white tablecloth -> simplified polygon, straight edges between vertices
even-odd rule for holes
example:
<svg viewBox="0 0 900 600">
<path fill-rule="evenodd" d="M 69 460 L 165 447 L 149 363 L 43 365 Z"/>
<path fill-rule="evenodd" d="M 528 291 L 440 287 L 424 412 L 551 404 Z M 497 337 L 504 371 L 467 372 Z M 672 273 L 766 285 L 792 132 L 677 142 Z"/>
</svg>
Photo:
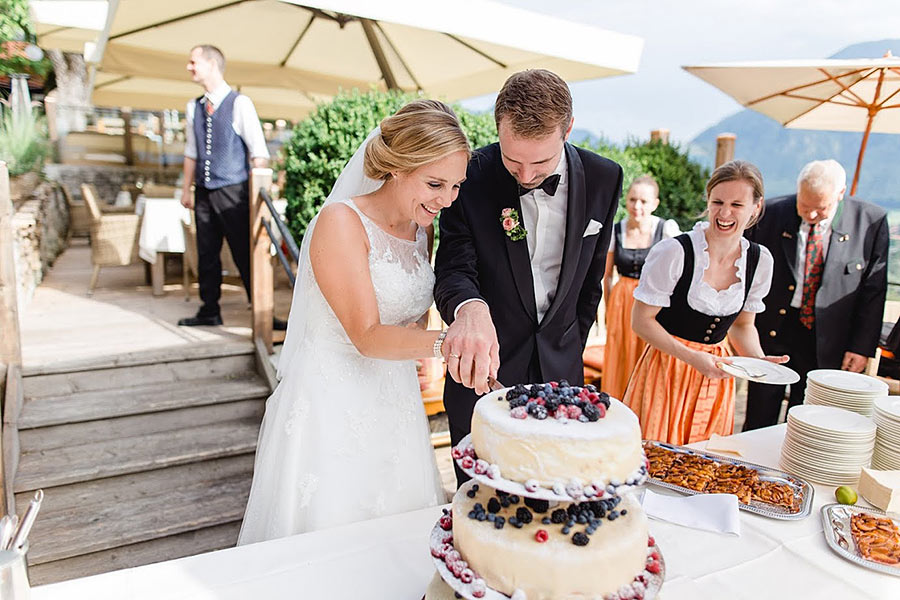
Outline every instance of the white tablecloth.
<svg viewBox="0 0 900 600">
<path fill-rule="evenodd" d="M 118 600 L 124 598 L 155 600 L 197 600 L 354 599 L 419 599 L 434 573 L 427 538 L 441 511 L 438 507 L 343 527 L 35 588 L 32 600 Z M 833 502 L 832 489 L 817 485 L 812 515 L 801 521 L 780 521 L 742 512 L 741 537 L 694 530 L 655 520 L 649 526 L 664 555 L 668 575 L 660 596 L 661 600 L 739 599 L 758 600 L 763 598 L 835 600 L 900 599 L 900 578 L 867 570 L 841 558 L 829 549 L 822 534 L 820 506 Z M 749 450 L 744 460 L 777 467 L 785 425 L 740 434 Z"/>
<path fill-rule="evenodd" d="M 135 214 L 143 215 L 139 243 L 139 257 L 152 264 L 156 262 L 157 253 L 162 252 L 185 253 L 185 243 L 182 223 L 190 223 L 190 211 L 182 206 L 180 201 L 172 198 L 148 198 L 140 195 L 135 206 Z"/>
</svg>

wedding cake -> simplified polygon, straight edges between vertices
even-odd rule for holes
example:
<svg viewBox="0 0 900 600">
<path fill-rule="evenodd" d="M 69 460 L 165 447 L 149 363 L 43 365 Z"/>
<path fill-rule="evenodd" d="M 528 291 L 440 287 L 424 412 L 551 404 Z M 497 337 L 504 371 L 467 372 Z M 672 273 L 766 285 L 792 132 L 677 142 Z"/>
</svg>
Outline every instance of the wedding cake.
<svg viewBox="0 0 900 600">
<path fill-rule="evenodd" d="M 653 594 L 661 582 L 662 559 L 648 531 L 647 519 L 639 503 L 626 493 L 645 482 L 647 469 L 637 417 L 627 407 L 590 386 L 580 387 L 558 383 L 521 385 L 487 394 L 475 406 L 470 434 L 452 450 L 453 459 L 472 479 L 457 491 L 450 510 L 445 512 L 432 534 L 431 551 L 441 576 L 462 598 L 509 597 L 515 600 L 592 600 L 644 598 Z M 438 600 L 455 595 L 436 581 L 429 588 L 426 600 Z"/>
</svg>

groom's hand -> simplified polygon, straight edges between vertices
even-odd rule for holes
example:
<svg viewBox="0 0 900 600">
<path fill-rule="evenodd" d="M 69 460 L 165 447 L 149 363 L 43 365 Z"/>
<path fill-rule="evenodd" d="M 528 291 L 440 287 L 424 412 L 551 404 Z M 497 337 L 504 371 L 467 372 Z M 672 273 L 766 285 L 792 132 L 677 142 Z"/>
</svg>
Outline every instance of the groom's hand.
<svg viewBox="0 0 900 600">
<path fill-rule="evenodd" d="M 447 362 L 448 372 L 453 379 L 466 387 L 473 388 L 477 394 L 489 393 L 488 376 L 496 377 L 499 366 L 499 344 L 488 306 L 483 301 L 469 302 L 461 307 L 454 321 L 449 328 L 443 344 L 444 357 Z"/>
</svg>

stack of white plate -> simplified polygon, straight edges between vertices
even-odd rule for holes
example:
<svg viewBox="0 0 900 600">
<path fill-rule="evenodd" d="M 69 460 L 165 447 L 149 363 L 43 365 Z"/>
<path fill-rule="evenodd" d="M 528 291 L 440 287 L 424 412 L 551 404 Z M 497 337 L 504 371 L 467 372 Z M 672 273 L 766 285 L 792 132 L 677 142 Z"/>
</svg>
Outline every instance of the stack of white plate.
<svg viewBox="0 0 900 600">
<path fill-rule="evenodd" d="M 857 485 L 861 469 L 870 465 L 876 434 L 876 426 L 870 419 L 846 410 L 829 406 L 799 405 L 788 410 L 787 430 L 782 448 L 781 465 L 785 471 L 816 483 L 832 485 Z"/>
<path fill-rule="evenodd" d="M 888 385 L 879 379 L 862 374 L 830 369 L 811 370 L 807 376 L 807 384 L 805 396 L 805 404 L 831 406 L 851 411 L 866 416 L 872 416 L 873 405 L 874 399 L 888 396 Z"/>
<path fill-rule="evenodd" d="M 873 420 L 877 427 L 876 441 L 871 464 L 872 468 L 884 470 L 900 469 L 900 397 L 878 398 L 874 404 Z"/>
</svg>

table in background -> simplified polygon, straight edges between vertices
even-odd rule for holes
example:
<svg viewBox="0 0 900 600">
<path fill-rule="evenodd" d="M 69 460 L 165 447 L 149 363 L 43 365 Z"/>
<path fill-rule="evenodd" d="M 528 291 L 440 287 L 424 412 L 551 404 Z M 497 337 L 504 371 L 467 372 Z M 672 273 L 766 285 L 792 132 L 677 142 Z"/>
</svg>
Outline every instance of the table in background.
<svg viewBox="0 0 900 600">
<path fill-rule="evenodd" d="M 394 599 L 419 600 L 434 573 L 428 545 L 429 534 L 441 512 L 439 506 L 347 526 L 34 588 L 32 600 L 219 600 L 320 598 L 329 600 Z M 705 532 L 654 520 L 649 525 L 664 555 L 668 575 L 659 600 L 794 598 L 849 600 L 900 598 L 900 578 L 868 570 L 838 557 L 826 544 L 822 531 L 820 507 L 834 501 L 830 487 L 816 486 L 812 515 L 800 521 L 778 521 L 741 511 L 741 536 Z M 785 425 L 739 434 L 747 449 L 744 460 L 777 467 Z"/>
<path fill-rule="evenodd" d="M 164 295 L 165 263 L 164 257 L 159 257 L 159 253 L 185 253 L 184 223 L 190 223 L 190 211 L 181 205 L 179 200 L 172 198 L 161 198 L 140 196 L 135 205 L 135 213 L 143 216 L 139 241 L 139 256 L 151 265 L 151 279 L 154 296 Z"/>
</svg>

